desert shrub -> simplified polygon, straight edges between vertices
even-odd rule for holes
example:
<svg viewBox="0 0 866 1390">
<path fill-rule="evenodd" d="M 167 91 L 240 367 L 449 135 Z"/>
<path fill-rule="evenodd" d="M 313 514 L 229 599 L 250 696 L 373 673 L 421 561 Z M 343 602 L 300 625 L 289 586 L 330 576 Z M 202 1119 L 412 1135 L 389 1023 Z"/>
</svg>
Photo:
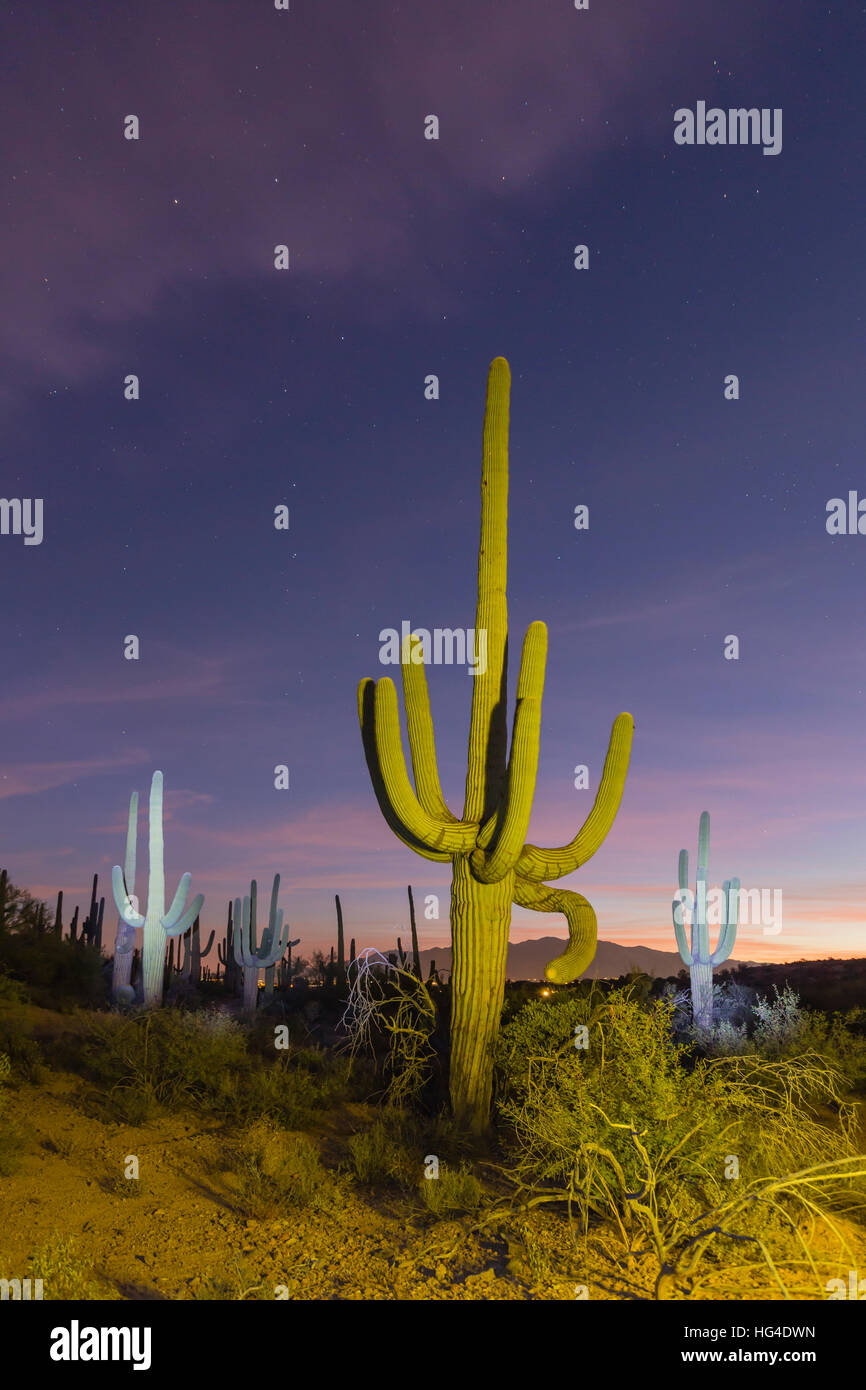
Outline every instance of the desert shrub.
<svg viewBox="0 0 866 1390">
<path fill-rule="evenodd" d="M 86 1075 L 102 1088 L 112 1108 L 131 1123 L 141 1122 L 161 1107 L 201 1106 L 209 1109 L 230 1106 L 236 1093 L 238 1074 L 249 1065 L 242 1030 L 225 1016 L 203 1012 L 187 1013 L 166 1009 L 126 1016 L 112 1015 L 92 1020 L 80 1044 L 80 1060 Z"/>
<path fill-rule="evenodd" d="M 247 1128 L 239 1143 L 239 1195 L 249 1213 L 257 1217 L 271 1216 L 288 1210 L 325 1205 L 333 1189 L 333 1180 L 321 1162 L 318 1148 L 314 1140 L 304 1133 L 288 1132 L 271 1120 L 258 1119 Z"/>
<path fill-rule="evenodd" d="M 500 1034 L 497 1059 L 498 1111 L 507 1152 L 505 1171 L 522 1195 L 545 1200 L 566 1200 L 585 1228 L 592 1217 L 606 1220 L 629 1251 L 653 1248 L 660 1264 L 671 1263 L 673 1249 L 686 1250 L 707 1221 L 712 1231 L 706 1246 L 733 1222 L 732 1233 L 768 1252 L 789 1247 L 795 1223 L 792 1213 L 809 1183 L 810 1200 L 862 1204 L 864 1190 L 848 1179 L 857 1169 L 852 1139 L 853 1111 L 842 1102 L 844 1076 L 815 1051 L 773 1060 L 758 1055 L 697 1059 L 671 1036 L 672 1000 L 658 1000 L 642 1006 L 624 989 L 608 995 L 528 1005 Z M 789 1174 L 821 1168 L 820 1176 L 791 1179 Z M 738 1161 L 738 1183 L 732 1187 L 731 1155 Z"/>
<path fill-rule="evenodd" d="M 25 1003 L 30 1001 L 30 995 L 23 983 L 16 979 L 3 968 L 0 968 L 0 1002 L 7 1003 Z"/>
<path fill-rule="evenodd" d="M 72 1239 L 55 1237 L 30 1256 L 29 1276 L 44 1280 L 43 1298 L 47 1300 L 92 1300 L 104 1297 L 95 1277 L 90 1263 L 78 1255 Z"/>
<path fill-rule="evenodd" d="M 754 1041 L 759 1051 L 768 1056 L 779 1055 L 794 1043 L 803 1031 L 805 1020 L 799 997 L 787 983 L 781 993 L 777 985 L 773 985 L 774 997 L 759 996 L 754 1003 L 752 1011 L 754 1022 Z"/>
<path fill-rule="evenodd" d="M 316 1111 L 333 1108 L 350 1098 L 354 1091 L 350 1060 L 319 1049 L 308 1048 L 280 1051 L 274 1049 L 272 1039 L 270 1060 L 264 1060 L 248 1073 L 235 1098 L 234 1109 L 239 1118 L 249 1118 L 264 1115 L 276 1118 L 287 1128 L 301 1128 L 310 1121 Z"/>
<path fill-rule="evenodd" d="M 38 1043 L 31 1035 L 31 1023 L 7 1018 L 0 1026 L 0 1051 L 8 1057 L 11 1079 L 28 1081 L 32 1084 L 39 1084 L 45 1080 L 48 1074 L 42 1051 Z"/>
<path fill-rule="evenodd" d="M 301 1128 L 316 1110 L 336 1105 L 349 1095 L 350 1061 L 316 1049 L 275 1049 L 271 1032 L 270 1055 L 250 1055 L 245 1028 L 225 1013 L 210 1009 L 188 1011 L 165 1008 L 158 1011 L 106 1015 L 90 1021 L 82 1039 L 74 1047 L 76 1065 L 99 1086 L 108 1107 L 130 1123 L 141 1123 L 159 1109 L 191 1107 L 217 1112 L 245 1122 L 267 1114 L 288 1127 Z"/>
<path fill-rule="evenodd" d="M 856 1091 L 866 1091 L 866 1009 L 856 1008 L 842 1014 L 829 1015 L 816 1011 L 805 1011 L 796 1038 L 785 1045 L 785 1055 L 809 1051 L 820 1052 L 843 1074 L 849 1086 Z"/>
<path fill-rule="evenodd" d="M 95 1007 L 105 1001 L 103 970 L 106 962 L 100 951 L 95 948 L 58 937 L 50 931 L 21 930 L 0 934 L 0 966 L 9 977 L 25 986 L 33 1002 L 42 1007 L 64 1011 L 79 1006 Z"/>
<path fill-rule="evenodd" d="M 4 1089 L 12 1074 L 12 1063 L 7 1053 L 0 1052 L 0 1178 L 6 1178 L 14 1175 L 20 1168 L 22 1154 L 26 1146 L 27 1138 L 23 1130 L 7 1118 L 8 1100 Z"/>
<path fill-rule="evenodd" d="M 407 1153 L 388 1134 L 380 1122 L 376 1122 L 372 1127 L 357 1132 L 348 1139 L 348 1148 L 352 1170 L 359 1181 L 365 1184 L 387 1183 L 395 1181 L 408 1186 L 406 1169 L 412 1166 L 411 1158 L 407 1161 Z"/>
<path fill-rule="evenodd" d="M 484 1193 L 482 1185 L 476 1176 L 464 1165 L 457 1169 L 440 1164 L 438 1178 L 422 1178 L 419 1189 L 422 1201 L 427 1210 L 436 1217 L 442 1219 L 476 1212 L 482 1203 Z"/>
<path fill-rule="evenodd" d="M 805 1007 L 797 993 L 787 983 L 781 991 L 774 983 L 772 995 L 760 996 L 756 990 L 730 980 L 714 986 L 713 1027 L 698 1034 L 691 1027 L 690 1008 L 684 1009 L 682 995 L 674 995 L 673 1031 L 677 1040 L 692 1042 L 703 1056 L 716 1056 L 757 1054 L 769 1060 L 798 1057 L 808 1053 L 819 1054 L 841 1074 L 850 1089 L 866 1090 L 866 1010 L 857 1007 L 844 1014 L 827 1015 Z"/>
<path fill-rule="evenodd" d="M 417 1141 L 417 1130 L 409 1117 L 403 1113 L 385 1109 L 371 1125 L 351 1135 L 348 1141 L 349 1166 L 357 1180 L 367 1185 L 381 1185 L 396 1184 L 407 1192 L 415 1187 L 419 1176 L 423 1171 L 423 1152 Z"/>
<path fill-rule="evenodd" d="M 342 1021 L 347 1031 L 349 1051 L 353 1057 L 366 1054 L 379 1062 L 384 1083 L 382 1097 L 387 1105 L 398 1108 L 420 1101 L 439 1076 L 439 1006 L 435 993 L 409 970 L 391 964 L 377 951 L 368 949 L 357 960 Z"/>
</svg>

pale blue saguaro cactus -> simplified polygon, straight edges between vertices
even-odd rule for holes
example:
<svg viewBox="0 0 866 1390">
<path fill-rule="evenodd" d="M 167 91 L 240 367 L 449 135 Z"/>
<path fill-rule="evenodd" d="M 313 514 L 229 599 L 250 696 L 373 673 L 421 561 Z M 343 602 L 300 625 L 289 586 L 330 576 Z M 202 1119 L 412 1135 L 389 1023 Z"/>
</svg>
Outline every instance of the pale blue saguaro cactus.
<svg viewBox="0 0 866 1390">
<path fill-rule="evenodd" d="M 205 897 L 198 893 L 190 906 L 183 910 L 192 876 L 187 872 L 182 877 L 169 910 L 165 910 L 164 842 L 163 831 L 163 773 L 157 770 L 152 777 L 149 808 L 149 872 L 147 910 L 145 916 L 138 912 L 130 894 L 125 889 L 123 872 L 117 864 L 113 869 L 112 882 L 116 905 L 124 923 L 131 928 L 143 927 L 142 971 L 144 1004 L 149 1007 L 161 1003 L 163 985 L 166 937 L 181 937 L 200 912 Z"/>
<path fill-rule="evenodd" d="M 134 992 L 131 986 L 131 970 L 135 941 L 135 929 L 127 924 L 119 914 L 117 925 L 114 952 L 112 980 L 112 997 L 115 1003 L 132 1003 Z M 135 791 L 131 793 L 128 817 L 128 825 L 124 866 L 124 883 L 127 894 L 131 899 L 134 894 L 136 866 L 136 842 L 139 793 Z"/>
<path fill-rule="evenodd" d="M 707 917 L 707 881 L 710 822 L 709 812 L 704 811 L 700 818 L 696 893 L 692 895 L 688 881 L 688 850 L 682 849 L 679 856 L 679 890 L 673 902 L 673 922 L 678 946 L 682 960 L 690 969 L 694 1025 L 701 1030 L 709 1030 L 712 1026 L 713 984 L 713 967 L 728 959 L 735 942 L 738 923 L 740 881 L 737 877 L 725 881 L 722 887 L 722 904 L 719 939 L 715 950 L 710 953 Z M 685 925 L 687 912 L 691 912 L 691 949 L 686 944 Z"/>
<path fill-rule="evenodd" d="M 257 1000 L 259 971 L 274 966 L 284 953 L 289 938 L 289 923 L 283 924 L 283 909 L 277 909 L 280 877 L 278 873 L 274 878 L 271 897 L 268 927 L 263 930 L 261 944 L 256 947 L 256 921 L 257 883 L 252 879 L 250 895 L 234 901 L 234 952 L 237 965 L 243 969 L 243 1007 L 246 1012 L 255 1011 Z"/>
</svg>

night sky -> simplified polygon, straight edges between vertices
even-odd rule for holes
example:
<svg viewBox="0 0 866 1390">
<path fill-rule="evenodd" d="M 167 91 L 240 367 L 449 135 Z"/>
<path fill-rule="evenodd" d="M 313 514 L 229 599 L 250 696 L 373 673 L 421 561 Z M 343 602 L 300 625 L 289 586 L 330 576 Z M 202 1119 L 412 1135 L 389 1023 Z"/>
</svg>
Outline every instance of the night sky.
<svg viewBox="0 0 866 1390">
<path fill-rule="evenodd" d="M 1 496 L 44 498 L 43 544 L 0 535 L 0 865 L 46 900 L 64 888 L 67 920 L 99 869 L 112 942 L 111 865 L 122 861 L 129 792 L 165 771 L 167 892 L 188 869 L 208 928 L 223 923 L 227 899 L 281 872 L 286 911 L 303 955 L 333 940 L 335 891 L 357 946 L 390 944 L 406 928 L 405 885 L 440 896 L 440 921 L 420 922 L 422 947 L 447 941 L 449 868 L 414 856 L 384 824 L 369 784 L 356 717 L 357 680 L 379 675 L 380 629 L 474 625 L 482 428 L 486 368 L 501 353 L 512 365 L 509 593 L 512 663 L 528 622 L 544 618 L 551 632 L 532 841 L 569 841 L 591 806 L 614 715 L 630 709 L 637 725 L 623 805 L 603 849 L 565 883 L 591 899 L 602 939 L 675 949 L 670 911 L 679 849 L 696 854 L 699 812 L 711 811 L 710 879 L 784 892 L 782 933 L 741 926 L 734 955 L 757 960 L 866 953 L 866 737 L 864 733 L 866 537 L 827 535 L 827 500 L 866 488 L 863 460 L 863 5 L 756 0 L 594 0 L 581 12 L 567 0 L 441 0 L 437 5 L 257 0 L 71 5 L 8 6 L 0 37 L 2 132 Z M 697 105 L 782 109 L 784 147 L 675 145 L 674 110 Z M 428 670 L 443 787 L 452 809 L 462 811 L 471 684 L 465 668 Z M 512 939 L 566 932 L 564 919 L 514 910 Z M 138 892 L 146 891 L 146 816 L 140 817 Z M 125 635 L 140 636 L 141 660 L 123 659 Z M 274 765 L 289 765 L 290 790 L 274 790 Z M 575 765 L 589 766 L 591 790 L 573 789 Z M 140 376 L 141 400 L 123 399 L 127 374 Z M 290 506 L 289 532 L 274 530 L 273 509 Z M 589 246 L 589 270 L 574 270 L 574 245 Z M 726 635 L 740 637 L 740 660 L 724 660 Z M 723 398 L 727 374 L 739 375 L 740 400 Z M 573 528 L 576 505 L 589 506 L 589 531 Z M 424 400 L 427 375 L 439 375 L 440 400 Z M 274 269 L 274 246 L 285 243 L 291 269 Z M 140 139 L 123 138 L 127 114 L 139 116 Z M 439 141 L 423 138 L 429 113 L 440 119 Z"/>
</svg>

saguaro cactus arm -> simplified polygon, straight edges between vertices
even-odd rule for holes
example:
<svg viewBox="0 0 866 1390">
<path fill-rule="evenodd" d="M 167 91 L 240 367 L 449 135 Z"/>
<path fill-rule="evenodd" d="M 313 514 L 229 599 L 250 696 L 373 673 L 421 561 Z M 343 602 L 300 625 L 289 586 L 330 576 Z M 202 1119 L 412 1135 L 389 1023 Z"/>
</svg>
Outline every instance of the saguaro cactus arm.
<svg viewBox="0 0 866 1390">
<path fill-rule="evenodd" d="M 375 795 L 384 819 L 398 839 L 423 857 L 436 862 L 451 862 L 451 853 L 430 848 L 411 831 L 398 817 L 388 796 L 381 767 L 376 736 L 375 705 L 375 681 L 366 677 L 358 685 L 358 711 L 365 757 Z"/>
<path fill-rule="evenodd" d="M 682 959 L 685 965 L 690 967 L 694 962 L 692 954 L 687 943 L 685 928 L 688 905 L 688 897 L 687 890 L 680 889 L 672 904 L 673 922 L 678 948 Z"/>
<path fill-rule="evenodd" d="M 477 846 L 470 859 L 471 869 L 480 882 L 490 883 L 497 882 L 516 866 L 524 845 L 534 797 L 539 752 L 541 711 L 547 648 L 547 630 L 544 623 L 536 621 L 531 624 L 524 638 L 511 749 L 506 780 L 499 806 L 477 837 Z"/>
<path fill-rule="evenodd" d="M 167 936 L 183 935 L 199 914 L 204 901 L 204 894 L 198 893 L 189 906 L 183 911 L 191 880 L 191 875 L 188 871 L 182 876 L 168 913 L 159 920 Z"/>
<path fill-rule="evenodd" d="M 125 884 L 123 871 L 119 865 L 115 865 L 112 870 L 112 885 L 115 904 L 121 919 L 128 927 L 135 928 L 143 927 L 146 919 L 135 907 L 131 897 L 127 892 Z"/>
<path fill-rule="evenodd" d="M 570 844 L 558 849 L 549 849 L 527 844 L 517 862 L 517 872 L 524 878 L 537 882 L 558 878 L 573 872 L 590 859 L 600 847 L 610 830 L 620 806 L 629 764 L 634 725 L 632 715 L 622 712 L 614 721 L 601 780 L 593 806 L 584 824 Z"/>
<path fill-rule="evenodd" d="M 721 925 L 720 937 L 716 948 L 710 958 L 713 965 L 719 964 L 729 957 L 735 943 L 738 922 L 740 881 L 736 877 L 723 882 L 724 919 Z"/>
<path fill-rule="evenodd" d="M 594 958 L 597 942 L 597 919 L 593 908 L 586 898 L 572 890 L 536 884 L 517 875 L 515 879 L 514 901 L 520 906 L 537 911 L 562 913 L 567 919 L 569 930 L 569 944 L 565 951 L 548 963 L 545 969 L 545 978 L 554 983 L 567 983 L 582 974 Z"/>
<path fill-rule="evenodd" d="M 409 780 L 401 741 L 396 690 L 392 679 L 385 677 L 376 682 L 374 708 L 376 745 L 385 789 L 396 816 L 418 840 L 431 849 L 447 853 L 449 857 L 470 851 L 474 846 L 478 828 L 476 824 L 456 822 L 440 816 L 434 816 L 424 809 Z"/>
<path fill-rule="evenodd" d="M 402 674 L 408 738 L 416 792 L 422 808 L 437 820 L 457 823 L 458 819 L 447 806 L 440 786 L 435 746 L 435 740 L 424 663 L 415 659 L 415 653 L 422 644 L 416 634 L 409 634 L 407 659 L 402 661 Z"/>
</svg>

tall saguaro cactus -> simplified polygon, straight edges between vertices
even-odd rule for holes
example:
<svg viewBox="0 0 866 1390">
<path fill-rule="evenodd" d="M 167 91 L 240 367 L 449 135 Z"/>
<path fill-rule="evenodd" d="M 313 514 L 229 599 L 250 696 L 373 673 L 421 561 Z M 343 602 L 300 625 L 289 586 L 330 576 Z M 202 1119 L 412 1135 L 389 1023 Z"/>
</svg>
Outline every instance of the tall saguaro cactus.
<svg viewBox="0 0 866 1390">
<path fill-rule="evenodd" d="M 162 998 L 166 937 L 181 937 L 200 912 L 204 899 L 201 893 L 197 894 L 190 906 L 184 909 L 191 879 L 191 873 L 183 874 L 169 910 L 165 909 L 164 842 L 163 829 L 163 773 L 155 770 L 152 779 L 149 808 L 149 872 L 146 916 L 139 913 L 124 885 L 123 871 L 119 865 L 113 867 L 112 883 L 116 906 L 123 921 L 128 927 L 143 929 L 142 971 L 144 1004 L 148 1007 L 159 1004 Z"/>
<path fill-rule="evenodd" d="M 547 635 L 543 622 L 532 622 L 524 639 L 510 754 L 507 749 L 507 551 L 509 366 L 497 357 L 489 370 L 484 424 L 476 640 L 486 642 L 486 664 L 475 667 L 464 810 L 459 820 L 448 808 L 441 791 L 420 638 L 410 636 L 402 653 L 402 673 L 414 786 L 409 781 L 401 741 L 396 690 L 390 678 L 362 680 L 358 693 L 359 716 L 368 768 L 383 816 L 400 839 L 426 859 L 452 863 L 451 921 L 453 949 L 450 1084 L 452 1108 L 459 1122 L 478 1132 L 489 1119 L 494 1044 L 499 1027 L 504 991 L 506 954 L 512 905 L 564 914 L 569 924 L 570 944 L 545 970 L 549 980 L 565 982 L 583 973 L 596 950 L 596 917 L 589 901 L 573 891 L 551 887 L 543 881 L 569 874 L 585 863 L 604 841 L 619 807 L 628 766 L 633 729 L 632 715 L 623 712 L 615 720 L 598 794 L 585 824 L 569 844 L 553 850 L 525 843 L 536 780 Z"/>
<path fill-rule="evenodd" d="M 688 850 L 680 851 L 678 868 L 679 888 L 672 905 L 675 934 L 681 958 L 690 969 L 693 1016 L 694 1025 L 702 1031 L 712 1027 L 713 968 L 728 958 L 735 943 L 738 922 L 740 881 L 737 877 L 723 882 L 720 933 L 716 949 L 710 953 L 707 914 L 707 883 L 710 823 L 709 813 L 704 811 L 700 818 L 696 892 L 693 899 L 688 881 Z M 691 948 L 686 944 L 685 923 L 689 911 L 691 915 Z"/>
</svg>

